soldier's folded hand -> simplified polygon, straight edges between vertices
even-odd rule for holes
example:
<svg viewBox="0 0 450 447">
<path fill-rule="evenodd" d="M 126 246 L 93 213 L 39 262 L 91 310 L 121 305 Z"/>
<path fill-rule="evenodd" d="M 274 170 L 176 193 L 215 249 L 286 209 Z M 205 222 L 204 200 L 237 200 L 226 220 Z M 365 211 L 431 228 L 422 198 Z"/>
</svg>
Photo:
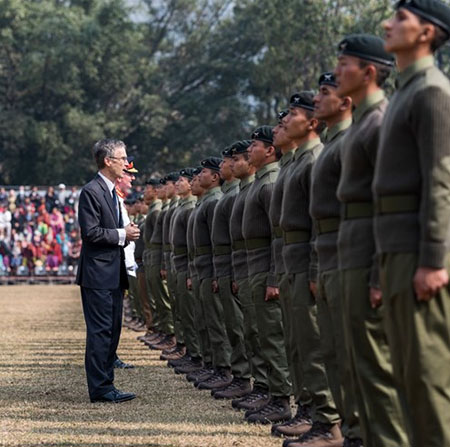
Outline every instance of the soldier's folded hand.
<svg viewBox="0 0 450 447">
<path fill-rule="evenodd" d="M 233 294 L 237 295 L 238 293 L 239 287 L 236 281 L 232 281 L 232 290 Z"/>
<path fill-rule="evenodd" d="M 188 290 L 192 290 L 192 280 L 191 278 L 187 278 L 186 282 L 186 286 Z"/>
<path fill-rule="evenodd" d="M 129 241 L 134 241 L 140 238 L 140 231 L 138 227 L 135 224 L 131 223 L 124 228 L 126 233 L 126 240 Z"/>
<path fill-rule="evenodd" d="M 378 288 L 371 287 L 370 290 L 370 300 L 372 309 L 375 309 L 382 305 L 382 291 Z"/>
<path fill-rule="evenodd" d="M 419 267 L 416 272 L 413 281 L 416 294 L 419 301 L 428 301 L 432 299 L 441 288 L 447 285 L 449 281 L 449 277 L 446 269 L 435 269 L 424 267 Z"/>
<path fill-rule="evenodd" d="M 167 278 L 167 270 L 161 269 L 160 271 L 160 275 L 163 280 L 166 280 Z"/>
<path fill-rule="evenodd" d="M 217 280 L 213 280 L 212 283 L 212 292 L 214 293 L 218 293 L 219 291 L 219 286 Z"/>
<path fill-rule="evenodd" d="M 268 286 L 266 289 L 265 301 L 274 300 L 280 299 L 279 298 L 279 288 L 277 287 Z"/>
</svg>

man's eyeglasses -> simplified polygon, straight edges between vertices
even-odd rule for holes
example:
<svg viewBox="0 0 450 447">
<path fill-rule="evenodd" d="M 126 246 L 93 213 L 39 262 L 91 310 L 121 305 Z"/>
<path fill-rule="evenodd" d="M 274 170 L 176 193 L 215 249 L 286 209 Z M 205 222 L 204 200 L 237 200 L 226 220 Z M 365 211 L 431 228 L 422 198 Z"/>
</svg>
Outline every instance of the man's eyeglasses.
<svg viewBox="0 0 450 447">
<path fill-rule="evenodd" d="M 120 160 L 125 163 L 128 163 L 128 158 L 126 157 L 115 157 L 111 156 L 107 158 L 118 160 Z"/>
</svg>

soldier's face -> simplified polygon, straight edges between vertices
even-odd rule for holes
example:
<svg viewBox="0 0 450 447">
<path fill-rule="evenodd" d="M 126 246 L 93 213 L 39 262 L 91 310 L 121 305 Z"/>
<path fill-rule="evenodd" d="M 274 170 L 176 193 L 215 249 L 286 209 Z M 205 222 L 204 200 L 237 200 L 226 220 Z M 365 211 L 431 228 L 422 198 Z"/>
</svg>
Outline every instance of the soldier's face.
<svg viewBox="0 0 450 447">
<path fill-rule="evenodd" d="M 185 177 L 181 176 L 177 181 L 175 184 L 176 193 L 182 196 L 183 196 L 187 194 L 191 191 L 191 186 L 189 180 Z"/>
<path fill-rule="evenodd" d="M 304 109 L 297 107 L 291 107 L 287 116 L 283 120 L 286 136 L 291 140 L 296 140 L 304 137 L 310 131 L 311 121 L 308 117 L 307 113 Z"/>
<path fill-rule="evenodd" d="M 205 189 L 209 189 L 215 180 L 216 178 L 215 176 L 219 174 L 217 173 L 212 171 L 211 169 L 207 168 L 203 168 L 198 177 L 199 177 L 199 183 L 201 187 Z"/>
<path fill-rule="evenodd" d="M 416 15 L 404 8 L 400 8 L 395 13 L 393 17 L 382 24 L 385 31 L 385 50 L 392 53 L 397 53 L 414 49 L 417 45 L 421 43 L 421 39 L 423 38 L 425 29 L 433 26 L 431 25 L 422 24 Z"/>
<path fill-rule="evenodd" d="M 193 194 L 197 196 L 201 195 L 203 192 L 203 188 L 201 188 L 199 181 L 199 176 L 197 175 L 195 175 L 192 180 L 191 183 L 191 189 Z"/>
<path fill-rule="evenodd" d="M 152 186 L 154 185 L 146 185 L 144 192 L 144 200 L 148 202 L 149 202 L 155 198 L 156 196 L 156 192 L 154 187 Z"/>
<path fill-rule="evenodd" d="M 172 181 L 167 181 L 165 186 L 166 190 L 167 197 L 170 198 L 174 196 L 175 194 L 175 183 Z"/>
<path fill-rule="evenodd" d="M 257 169 L 261 168 L 265 163 L 269 155 L 268 151 L 269 149 L 265 144 L 265 143 L 259 140 L 253 140 L 251 144 L 247 149 L 248 155 L 248 161 L 250 165 Z"/>
<path fill-rule="evenodd" d="M 360 59 L 347 55 L 339 55 L 338 62 L 335 72 L 336 79 L 338 86 L 336 90 L 336 94 L 342 97 L 345 96 L 351 96 L 351 94 L 361 89 L 365 85 L 367 81 L 365 68 L 361 68 Z"/>
<path fill-rule="evenodd" d="M 157 190 L 157 195 L 158 199 L 163 200 L 165 200 L 167 197 L 165 185 L 161 185 Z"/>
<path fill-rule="evenodd" d="M 292 141 L 287 134 L 286 131 L 284 124 L 284 120 L 283 118 L 282 124 L 279 124 L 273 128 L 273 143 L 275 147 L 282 149 L 285 147 L 290 145 Z"/>
<path fill-rule="evenodd" d="M 220 167 L 220 175 L 223 180 L 229 180 L 233 177 L 233 173 L 231 168 L 232 162 L 232 158 L 228 157 L 225 157 L 222 161 Z"/>
<path fill-rule="evenodd" d="M 247 177 L 249 173 L 249 168 L 250 168 L 247 154 L 241 153 L 243 154 L 237 154 L 233 155 L 232 160 L 232 169 L 234 177 L 239 178 L 239 179 Z"/>
<path fill-rule="evenodd" d="M 326 120 L 326 119 L 336 115 L 340 112 L 340 108 L 342 104 L 342 100 L 336 93 L 336 88 L 328 85 L 321 85 L 319 91 L 319 92 L 314 98 L 314 102 L 315 108 L 314 115 L 317 119 L 322 120 Z"/>
</svg>

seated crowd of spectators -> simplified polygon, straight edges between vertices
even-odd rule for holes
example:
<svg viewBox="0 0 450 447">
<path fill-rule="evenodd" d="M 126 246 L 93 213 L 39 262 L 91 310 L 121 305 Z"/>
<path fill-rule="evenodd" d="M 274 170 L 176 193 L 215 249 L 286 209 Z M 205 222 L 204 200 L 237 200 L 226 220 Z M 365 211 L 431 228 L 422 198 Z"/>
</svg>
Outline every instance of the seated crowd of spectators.
<svg viewBox="0 0 450 447">
<path fill-rule="evenodd" d="M 49 275 L 74 275 L 81 249 L 81 241 L 77 218 L 77 211 L 79 192 L 75 186 L 68 191 L 64 184 L 60 184 L 56 190 L 51 186 L 42 191 L 37 187 L 0 188 L 0 275 L 16 276 Z"/>
</svg>

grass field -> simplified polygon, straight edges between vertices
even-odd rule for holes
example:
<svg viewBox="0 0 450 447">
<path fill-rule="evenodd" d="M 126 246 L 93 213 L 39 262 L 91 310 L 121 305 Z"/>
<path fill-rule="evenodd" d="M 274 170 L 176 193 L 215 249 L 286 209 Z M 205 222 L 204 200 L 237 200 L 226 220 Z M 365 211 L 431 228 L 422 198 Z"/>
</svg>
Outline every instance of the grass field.
<svg viewBox="0 0 450 447">
<path fill-rule="evenodd" d="M 242 421 L 242 414 L 232 410 L 229 403 L 212 399 L 207 391 L 195 390 L 183 377 L 177 376 L 159 358 L 159 353 L 150 350 L 136 341 L 136 333 L 123 329 L 118 355 L 125 361 L 134 363 L 137 369 L 117 371 L 116 384 L 120 390 L 137 392 L 138 399 L 121 404 L 91 404 L 88 398 L 83 364 L 85 332 L 79 289 L 74 286 L 2 286 L 0 290 L 1 321 L 0 326 L 0 446 L 107 446 L 116 447 L 135 446 L 218 446 L 222 447 L 253 446 L 281 446 L 281 440 L 270 437 L 270 426 L 250 426 Z"/>
</svg>

